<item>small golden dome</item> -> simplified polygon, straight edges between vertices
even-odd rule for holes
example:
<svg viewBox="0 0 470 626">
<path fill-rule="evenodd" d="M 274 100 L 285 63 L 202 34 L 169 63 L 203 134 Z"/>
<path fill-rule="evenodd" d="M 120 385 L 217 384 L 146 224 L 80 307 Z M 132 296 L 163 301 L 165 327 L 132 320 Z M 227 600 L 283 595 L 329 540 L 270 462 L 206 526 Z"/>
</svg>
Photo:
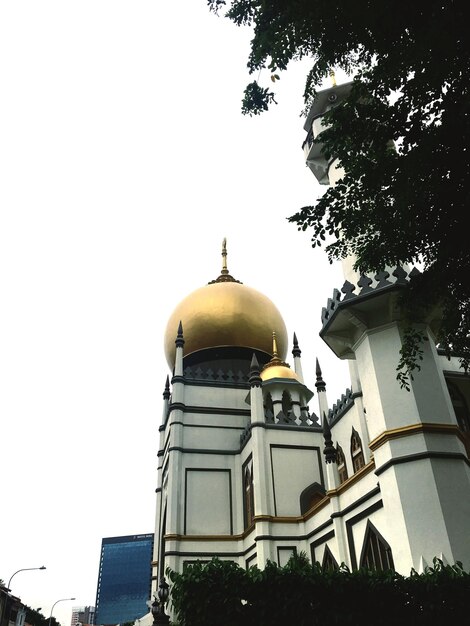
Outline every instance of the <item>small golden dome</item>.
<svg viewBox="0 0 470 626">
<path fill-rule="evenodd" d="M 263 382 L 276 378 L 293 379 L 300 382 L 296 373 L 289 367 L 285 365 L 272 365 L 274 366 L 267 367 L 259 374 Z"/>
<path fill-rule="evenodd" d="M 285 356 L 287 349 L 287 332 L 282 316 L 272 301 L 263 294 L 235 280 L 228 272 L 225 261 L 226 252 L 224 239 L 222 255 L 224 262 L 221 275 L 214 281 L 194 291 L 179 303 L 171 315 L 166 328 L 164 342 L 166 358 L 171 369 L 174 365 L 176 348 L 175 343 L 179 322 L 182 322 L 184 341 L 184 356 L 204 349 L 222 347 L 245 347 L 271 354 L 272 346 L 271 336 L 274 329 L 278 338 L 279 352 Z"/>
</svg>

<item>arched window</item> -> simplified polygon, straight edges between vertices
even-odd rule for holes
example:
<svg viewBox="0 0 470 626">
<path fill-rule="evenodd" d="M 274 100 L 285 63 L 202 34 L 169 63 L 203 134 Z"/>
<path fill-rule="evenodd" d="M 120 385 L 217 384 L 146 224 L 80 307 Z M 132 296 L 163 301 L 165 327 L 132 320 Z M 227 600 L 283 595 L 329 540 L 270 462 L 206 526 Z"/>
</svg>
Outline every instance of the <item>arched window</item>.
<svg viewBox="0 0 470 626">
<path fill-rule="evenodd" d="M 451 382 L 447 382 L 447 384 L 457 421 L 459 427 L 463 436 L 468 457 L 470 458 L 470 413 L 465 398 L 457 386 Z"/>
<path fill-rule="evenodd" d="M 354 472 L 356 472 L 365 465 L 364 455 L 363 453 L 361 440 L 357 431 L 353 427 L 352 431 L 351 442 L 351 453 L 353 468 Z"/>
<path fill-rule="evenodd" d="M 317 482 L 315 482 L 310 485 L 304 489 L 300 495 L 300 506 L 301 514 L 303 515 L 324 498 L 326 493 L 324 487 Z"/>
<path fill-rule="evenodd" d="M 253 484 L 252 473 L 247 465 L 244 471 L 244 524 L 245 528 L 249 528 L 253 524 L 254 518 L 254 501 Z"/>
<path fill-rule="evenodd" d="M 385 571 L 394 569 L 393 559 L 391 549 L 388 544 L 369 520 L 367 524 L 363 546 L 360 561 L 360 567 L 369 569 Z"/>
<path fill-rule="evenodd" d="M 292 399 L 290 393 L 286 391 L 283 391 L 282 398 L 282 410 L 285 416 L 287 417 L 292 409 Z"/>
<path fill-rule="evenodd" d="M 449 381 L 447 384 L 459 427 L 463 432 L 470 433 L 470 413 L 463 395 L 455 384 Z"/>
<path fill-rule="evenodd" d="M 327 544 L 325 547 L 322 563 L 322 569 L 324 572 L 329 571 L 334 571 L 339 569 L 338 564 Z"/>
<path fill-rule="evenodd" d="M 264 404 L 265 417 L 267 422 L 274 422 L 274 409 L 273 404 L 272 397 L 270 393 L 267 393 Z"/>
<path fill-rule="evenodd" d="M 343 483 L 348 477 L 345 455 L 340 445 L 337 443 L 336 449 L 337 463 L 340 483 Z"/>
</svg>

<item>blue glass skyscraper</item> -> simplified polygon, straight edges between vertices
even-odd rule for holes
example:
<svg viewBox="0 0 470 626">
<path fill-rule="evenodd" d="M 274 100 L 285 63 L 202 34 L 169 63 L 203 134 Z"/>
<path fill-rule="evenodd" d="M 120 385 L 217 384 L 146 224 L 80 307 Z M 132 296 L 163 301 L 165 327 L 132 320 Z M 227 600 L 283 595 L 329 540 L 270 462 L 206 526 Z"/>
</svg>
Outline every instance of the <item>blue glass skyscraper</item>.
<svg viewBox="0 0 470 626">
<path fill-rule="evenodd" d="M 151 595 L 151 565 L 153 557 L 154 534 L 144 534 L 126 536 L 103 538 L 102 542 L 96 599 L 96 606 L 95 625 L 114 625 L 132 621 L 145 615 L 149 610 L 147 603 Z"/>
</svg>

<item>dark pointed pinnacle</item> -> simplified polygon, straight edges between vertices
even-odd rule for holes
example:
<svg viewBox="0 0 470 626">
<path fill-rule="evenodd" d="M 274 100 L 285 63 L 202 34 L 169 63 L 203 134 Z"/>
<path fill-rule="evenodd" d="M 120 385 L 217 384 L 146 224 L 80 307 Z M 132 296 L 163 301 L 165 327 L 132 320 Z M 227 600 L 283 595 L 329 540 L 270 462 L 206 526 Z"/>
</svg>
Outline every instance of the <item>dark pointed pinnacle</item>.
<svg viewBox="0 0 470 626">
<path fill-rule="evenodd" d="M 175 342 L 177 349 L 178 347 L 182 347 L 184 346 L 183 329 L 182 323 L 180 319 L 178 328 L 177 335 Z"/>
<path fill-rule="evenodd" d="M 336 462 L 336 451 L 333 445 L 330 426 L 327 418 L 324 412 L 323 415 L 323 434 L 325 442 L 325 447 L 323 451 L 325 458 L 326 463 Z"/>
<path fill-rule="evenodd" d="M 395 284 L 397 284 L 406 285 L 408 281 L 406 280 L 407 274 L 407 273 L 402 266 L 398 265 L 394 271 L 393 270 L 392 274 L 396 279 Z"/>
<path fill-rule="evenodd" d="M 340 290 L 345 294 L 343 300 L 343 301 L 356 297 L 356 295 L 352 293 L 354 292 L 356 288 L 353 284 L 346 280 L 343 285 L 342 289 Z"/>
<path fill-rule="evenodd" d="M 388 280 L 387 280 L 390 276 L 389 272 L 383 270 L 379 272 L 374 276 L 374 277 L 377 282 L 376 289 L 379 289 L 390 286 L 392 283 Z"/>
<path fill-rule="evenodd" d="M 294 333 L 293 338 L 293 348 L 292 353 L 294 357 L 300 357 L 301 355 L 301 351 L 299 347 L 298 341 L 296 335 L 295 331 Z"/>
<path fill-rule="evenodd" d="M 322 378 L 322 374 L 319 363 L 318 358 L 316 360 L 316 381 L 315 386 L 319 392 L 321 391 L 325 391 L 326 389 L 326 384 Z"/>
<path fill-rule="evenodd" d="M 421 273 L 419 269 L 415 267 L 413 267 L 409 274 L 409 278 L 412 279 L 420 275 L 421 275 Z"/>
<path fill-rule="evenodd" d="M 163 396 L 164 400 L 168 400 L 170 397 L 170 391 L 169 376 L 167 376 L 166 379 L 165 388 L 163 394 Z"/>
<path fill-rule="evenodd" d="M 333 292 L 333 296 L 332 298 L 336 303 L 341 301 L 341 292 L 336 288 L 334 288 Z"/>
<path fill-rule="evenodd" d="M 359 295 L 363 295 L 372 291 L 373 291 L 373 288 L 369 285 L 371 285 L 373 281 L 372 280 L 369 276 L 365 274 L 361 274 L 360 278 L 358 282 L 358 286 L 361 287 L 361 292 L 360 290 Z"/>
<path fill-rule="evenodd" d="M 262 380 L 260 376 L 260 366 L 255 353 L 253 353 L 250 369 L 249 383 L 251 387 L 260 387 Z"/>
</svg>

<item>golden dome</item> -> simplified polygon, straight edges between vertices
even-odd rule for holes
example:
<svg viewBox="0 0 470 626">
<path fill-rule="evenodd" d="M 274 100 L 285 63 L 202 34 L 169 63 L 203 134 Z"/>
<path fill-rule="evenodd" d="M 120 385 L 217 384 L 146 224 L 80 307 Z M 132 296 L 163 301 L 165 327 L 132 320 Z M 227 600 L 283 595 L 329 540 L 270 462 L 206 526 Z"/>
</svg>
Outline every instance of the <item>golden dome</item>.
<svg viewBox="0 0 470 626">
<path fill-rule="evenodd" d="M 214 281 L 194 291 L 179 303 L 171 315 L 166 327 L 164 343 L 166 358 L 171 369 L 174 365 L 176 348 L 175 343 L 179 322 L 182 322 L 184 341 L 184 356 L 206 348 L 228 347 L 245 347 L 271 354 L 272 346 L 272 331 L 276 332 L 280 354 L 285 355 L 287 351 L 287 331 L 280 313 L 272 301 L 263 294 L 237 281 L 228 273 L 225 260 L 226 252 L 224 239 L 222 255 L 224 262 L 221 275 Z"/>
</svg>

